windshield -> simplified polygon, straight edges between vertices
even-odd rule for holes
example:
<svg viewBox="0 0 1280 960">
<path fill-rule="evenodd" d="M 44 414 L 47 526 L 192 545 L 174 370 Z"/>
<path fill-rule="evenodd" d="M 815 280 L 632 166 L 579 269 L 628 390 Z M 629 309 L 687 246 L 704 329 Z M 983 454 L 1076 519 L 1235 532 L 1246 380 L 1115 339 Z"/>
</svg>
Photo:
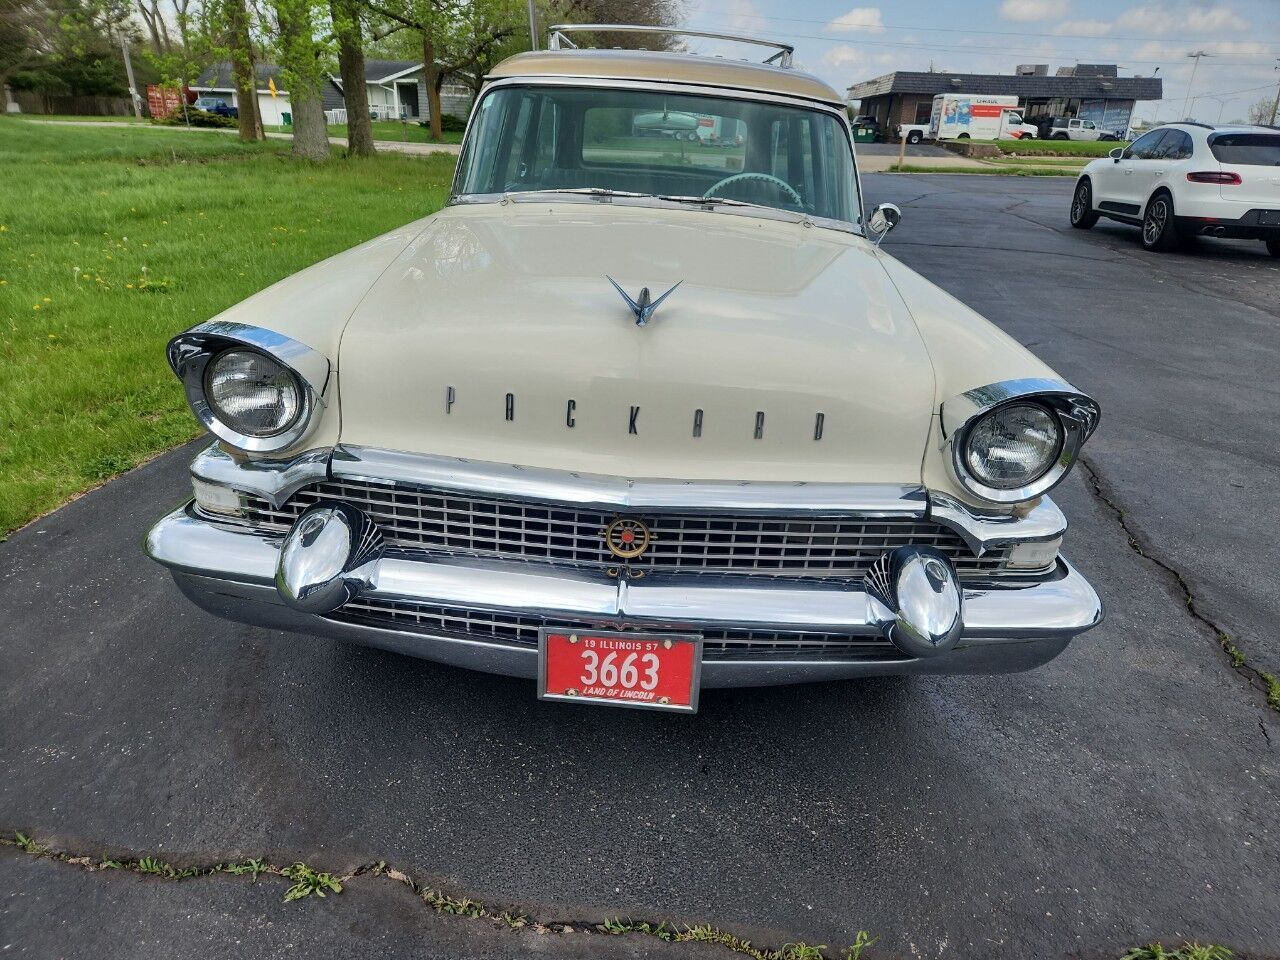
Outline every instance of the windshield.
<svg viewBox="0 0 1280 960">
<path fill-rule="evenodd" d="M 714 197 L 847 222 L 858 222 L 852 154 L 843 124 L 832 114 L 800 107 L 728 98 L 599 87 L 515 86 L 495 89 L 481 100 L 461 162 L 460 194 L 489 194 L 552 190 L 595 189 L 653 196 Z"/>
<path fill-rule="evenodd" d="M 1256 133 L 1217 134 L 1210 138 L 1209 145 L 1214 157 L 1221 162 L 1245 165 L 1262 165 L 1267 166 L 1280 165 L 1280 134 Z"/>
</svg>

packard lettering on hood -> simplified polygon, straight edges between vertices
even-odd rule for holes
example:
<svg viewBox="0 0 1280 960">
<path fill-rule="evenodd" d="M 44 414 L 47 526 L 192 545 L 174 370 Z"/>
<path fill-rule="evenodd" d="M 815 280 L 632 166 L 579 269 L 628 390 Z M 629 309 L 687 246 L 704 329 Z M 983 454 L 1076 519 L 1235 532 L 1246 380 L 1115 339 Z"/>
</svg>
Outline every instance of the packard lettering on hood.
<svg viewBox="0 0 1280 960">
<path fill-rule="evenodd" d="M 1041 665 L 1102 619 L 1097 593 L 1059 553 L 1067 521 L 1047 495 L 1068 472 L 1099 419 L 1098 405 L 984 319 L 895 260 L 879 243 L 902 216 L 890 203 L 864 211 L 845 103 L 826 83 L 790 69 L 786 44 L 764 66 L 671 52 L 560 50 L 555 27 L 549 51 L 517 55 L 494 69 L 474 109 L 449 203 L 436 214 L 309 268 L 173 339 L 168 355 L 197 417 L 219 440 L 192 463 L 194 501 L 160 520 L 147 545 L 192 601 L 219 615 L 277 629 L 352 640 L 453 664 L 534 679 L 541 699 L 695 712 L 701 687 L 772 684 L 896 673 L 1012 672 Z"/>
<path fill-rule="evenodd" d="M 690 436 L 696 439 L 702 436 L 705 414 L 704 409 L 698 408 L 690 412 Z M 639 435 L 638 422 L 642 407 L 632 404 L 627 413 L 626 432 L 631 435 Z M 516 418 L 517 402 L 516 394 L 508 392 L 503 399 L 504 420 L 514 422 Z M 570 398 L 565 401 L 564 426 L 569 429 L 576 427 L 577 400 Z M 763 439 L 766 416 L 765 411 L 755 411 L 751 429 L 753 439 Z M 444 413 L 451 414 L 459 400 L 456 388 L 452 385 L 447 385 L 444 392 Z M 818 411 L 814 416 L 812 431 L 812 441 L 822 441 L 826 414 Z"/>
</svg>

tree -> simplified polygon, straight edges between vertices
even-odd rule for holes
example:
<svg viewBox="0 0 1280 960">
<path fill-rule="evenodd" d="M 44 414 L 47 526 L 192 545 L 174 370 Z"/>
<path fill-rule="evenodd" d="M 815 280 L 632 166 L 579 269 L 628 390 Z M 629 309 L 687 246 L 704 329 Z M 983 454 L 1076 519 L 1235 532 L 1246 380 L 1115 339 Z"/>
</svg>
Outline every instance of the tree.
<svg viewBox="0 0 1280 960">
<path fill-rule="evenodd" d="M 245 0 L 224 0 L 221 10 L 222 18 L 225 27 L 228 58 L 231 64 L 236 93 L 239 137 L 243 141 L 265 140 L 260 117 L 257 96 L 257 81 L 250 30 L 250 16 Z"/>
<path fill-rule="evenodd" d="M 1271 97 L 1265 97 L 1251 104 L 1248 110 L 1248 122 L 1252 124 L 1269 124 L 1274 122 L 1273 115 L 1275 104 Z"/>
<path fill-rule="evenodd" d="M 9 79 L 17 72 L 35 67 L 53 51 L 51 35 L 54 30 L 54 22 L 50 12 L 41 0 L 0 0 L 0 87 L 7 107 Z"/>
<path fill-rule="evenodd" d="M 365 63 L 359 0 L 330 0 L 330 9 L 338 51 L 339 66 L 347 116 L 348 156 L 371 156 L 375 153 L 365 74 Z"/>
<path fill-rule="evenodd" d="M 523 8 L 513 0 L 367 0 L 368 8 L 388 21 L 391 25 L 382 32 L 382 37 L 397 29 L 408 29 L 417 33 L 421 42 L 432 140 L 442 140 L 441 102 L 440 93 L 445 77 L 470 71 L 520 30 Z"/>
<path fill-rule="evenodd" d="M 683 4 L 678 0 L 560 0 L 552 5 L 556 16 L 566 22 L 639 24 L 674 28 L 679 24 L 683 13 Z M 670 35 L 623 32 L 601 32 L 593 38 L 596 46 L 610 49 L 614 48 L 671 50 L 680 48 L 679 38 Z"/>
<path fill-rule="evenodd" d="M 283 79 L 289 93 L 293 128 L 292 154 L 296 158 L 321 162 L 329 159 L 330 153 L 321 92 L 325 76 L 323 65 L 324 50 L 318 38 L 313 0 L 271 0 L 276 20 L 276 39 Z"/>
</svg>

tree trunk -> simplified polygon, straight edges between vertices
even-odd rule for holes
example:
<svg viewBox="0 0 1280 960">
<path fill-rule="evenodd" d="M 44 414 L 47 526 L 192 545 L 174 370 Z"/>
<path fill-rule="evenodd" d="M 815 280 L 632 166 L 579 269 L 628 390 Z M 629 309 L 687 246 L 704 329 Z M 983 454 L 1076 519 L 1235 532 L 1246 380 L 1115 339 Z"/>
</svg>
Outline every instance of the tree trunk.
<svg viewBox="0 0 1280 960">
<path fill-rule="evenodd" d="M 275 0 L 279 31 L 278 41 L 288 89 L 293 130 L 292 154 L 295 158 L 321 162 L 331 158 L 321 94 L 322 76 L 309 0 Z"/>
<path fill-rule="evenodd" d="M 294 135 L 292 153 L 295 158 L 316 161 L 327 161 L 330 157 L 330 147 L 319 84 L 298 82 L 289 90 Z"/>
<path fill-rule="evenodd" d="M 242 141 L 253 141 L 265 139 L 259 117 L 256 86 L 256 76 L 253 62 L 247 10 L 244 0 L 226 0 L 226 20 L 228 31 L 228 39 L 237 103 L 239 136 Z"/>
<path fill-rule="evenodd" d="M 331 13 L 338 42 L 340 72 L 347 115 L 348 156 L 373 156 L 375 152 L 365 75 L 365 66 L 357 0 L 331 0 Z"/>
<path fill-rule="evenodd" d="M 428 108 L 430 115 L 430 134 L 432 140 L 439 141 L 443 139 L 441 112 L 440 89 L 442 78 L 434 54 L 434 44 L 429 32 L 423 31 L 423 52 Z"/>
</svg>

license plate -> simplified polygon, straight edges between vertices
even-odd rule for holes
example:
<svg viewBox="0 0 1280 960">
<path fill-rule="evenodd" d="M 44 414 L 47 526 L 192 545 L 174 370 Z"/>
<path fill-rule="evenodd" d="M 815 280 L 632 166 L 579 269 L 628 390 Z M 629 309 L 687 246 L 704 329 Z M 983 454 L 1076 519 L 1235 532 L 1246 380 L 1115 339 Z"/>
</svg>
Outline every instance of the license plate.
<svg viewBox="0 0 1280 960">
<path fill-rule="evenodd" d="M 687 635 L 644 635 L 609 632 L 568 632 L 543 629 L 540 634 L 539 679 L 539 698 L 693 713 L 697 708 L 701 662 L 701 637 Z"/>
<path fill-rule="evenodd" d="M 1280 225 L 1280 210 L 1261 210 L 1259 216 L 1259 221 L 1261 225 Z"/>
</svg>

